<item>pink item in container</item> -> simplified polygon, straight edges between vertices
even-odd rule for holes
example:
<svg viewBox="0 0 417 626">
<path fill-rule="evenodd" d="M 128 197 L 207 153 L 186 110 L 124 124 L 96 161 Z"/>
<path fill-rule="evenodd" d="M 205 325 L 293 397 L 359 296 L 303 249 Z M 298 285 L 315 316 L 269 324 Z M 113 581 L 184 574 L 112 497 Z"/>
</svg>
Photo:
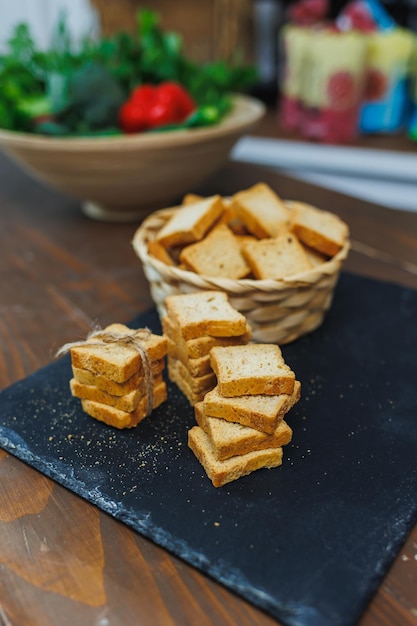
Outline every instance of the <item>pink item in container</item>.
<svg viewBox="0 0 417 626">
<path fill-rule="evenodd" d="M 301 128 L 303 122 L 302 87 L 304 76 L 304 70 L 307 59 L 311 32 L 308 28 L 292 24 L 288 24 L 282 29 L 280 41 L 281 53 L 280 88 L 281 93 L 279 114 L 282 127 L 286 130 L 297 130 Z"/>
<path fill-rule="evenodd" d="M 355 139 L 358 133 L 358 124 L 366 67 L 366 40 L 359 32 L 342 33 L 332 30 L 321 31 L 312 33 L 302 87 L 301 99 L 304 109 L 301 131 L 307 138 L 327 143 L 349 143 Z"/>
</svg>

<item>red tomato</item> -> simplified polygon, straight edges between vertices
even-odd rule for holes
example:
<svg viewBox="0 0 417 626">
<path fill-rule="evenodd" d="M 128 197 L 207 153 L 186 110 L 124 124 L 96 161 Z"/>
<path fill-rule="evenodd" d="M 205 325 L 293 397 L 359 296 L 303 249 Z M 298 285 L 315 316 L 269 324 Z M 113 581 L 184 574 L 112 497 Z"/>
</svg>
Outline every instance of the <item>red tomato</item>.
<svg viewBox="0 0 417 626">
<path fill-rule="evenodd" d="M 146 107 L 151 107 L 155 101 L 157 97 L 157 89 L 155 86 L 148 84 L 143 84 L 134 89 L 131 94 L 129 100 L 131 100 Z"/>
<path fill-rule="evenodd" d="M 157 86 L 143 84 L 133 90 L 128 101 L 121 108 L 119 114 L 119 124 L 123 131 L 127 133 L 139 132 L 148 129 L 182 122 L 195 110 L 196 105 L 186 90 L 180 85 L 174 82 L 167 81 Z"/>
<path fill-rule="evenodd" d="M 177 122 L 178 120 L 175 114 L 175 111 L 170 103 L 166 103 L 162 101 L 157 101 L 151 108 L 148 113 L 148 118 L 150 127 L 156 127 L 163 126 Z"/>
<path fill-rule="evenodd" d="M 186 90 L 180 84 L 173 82 L 166 82 L 159 85 L 157 92 L 158 101 L 168 104 L 172 109 L 176 122 L 182 122 L 189 114 L 195 110 L 196 106 L 193 100 Z"/>
<path fill-rule="evenodd" d="M 119 112 L 119 124 L 123 131 L 127 133 L 136 133 L 145 130 L 148 126 L 148 114 L 146 108 L 132 100 L 129 100 L 123 104 Z"/>
</svg>

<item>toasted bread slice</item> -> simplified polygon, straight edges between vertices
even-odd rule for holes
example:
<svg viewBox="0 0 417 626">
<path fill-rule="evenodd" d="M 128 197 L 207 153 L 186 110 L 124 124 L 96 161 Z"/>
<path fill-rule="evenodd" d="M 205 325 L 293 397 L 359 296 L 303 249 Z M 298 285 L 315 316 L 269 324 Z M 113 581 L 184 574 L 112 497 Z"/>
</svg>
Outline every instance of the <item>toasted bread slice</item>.
<svg viewBox="0 0 417 626">
<path fill-rule="evenodd" d="M 154 240 L 148 243 L 148 253 L 155 258 L 159 260 L 167 265 L 171 266 L 175 265 L 173 258 L 170 255 L 167 249 L 161 244 L 158 241 Z"/>
<path fill-rule="evenodd" d="M 129 412 L 123 411 L 114 407 L 91 400 L 83 399 L 81 401 L 82 408 L 90 416 L 111 426 L 121 429 L 134 427 L 146 417 L 147 413 L 147 401 L 144 397 L 133 412 Z M 154 389 L 154 395 L 153 410 L 161 404 L 167 399 L 167 389 L 164 381 Z"/>
<path fill-rule="evenodd" d="M 245 225 L 248 231 L 252 233 L 259 239 L 276 236 L 283 227 L 287 226 L 290 220 L 291 213 L 279 196 L 267 185 L 263 183 L 259 183 L 254 186 L 246 190 L 236 193 L 233 197 L 232 205 L 237 215 Z"/>
<path fill-rule="evenodd" d="M 167 353 L 167 346 L 166 339 L 161 335 L 148 332 L 148 329 L 131 329 L 124 324 L 118 323 L 112 323 L 103 330 L 113 332 L 124 334 L 132 334 L 137 335 L 140 340 L 142 341 L 151 362 L 163 359 Z M 148 337 L 143 336 L 143 330 L 147 331 Z"/>
<path fill-rule="evenodd" d="M 244 346 L 220 347 L 214 347 L 210 353 L 212 367 L 217 377 L 219 393 L 226 397 L 232 397 L 246 395 L 258 395 L 263 394 L 268 395 L 291 394 L 294 388 L 295 374 L 284 361 L 280 348 L 274 344 L 248 344 Z"/>
<path fill-rule="evenodd" d="M 226 224 L 220 224 L 213 228 L 203 240 L 185 247 L 183 249 L 180 254 L 180 261 L 186 265 L 190 270 L 202 275 L 235 279 L 239 279 L 243 278 L 249 274 L 251 270 L 242 256 L 239 243 L 235 236 Z"/>
<path fill-rule="evenodd" d="M 167 314 L 176 325 L 182 337 L 187 340 L 207 335 L 218 337 L 225 337 L 238 336 L 244 334 L 248 328 L 245 317 L 230 305 L 226 293 L 218 291 L 201 291 L 190 294 L 180 294 L 168 296 L 165 301 Z"/>
<path fill-rule="evenodd" d="M 246 395 L 230 398 L 226 398 L 220 394 L 217 386 L 207 393 L 204 398 L 204 411 L 207 416 L 218 417 L 231 422 L 235 422 L 269 434 L 272 434 L 280 422 L 288 412 L 300 399 L 301 385 L 299 381 L 295 381 L 292 394 L 266 395 L 258 395 L 254 396 Z"/>
<path fill-rule="evenodd" d="M 185 340 L 180 334 L 179 329 L 167 315 L 162 318 L 162 326 L 164 334 L 176 344 L 178 349 L 181 350 L 185 358 L 197 359 L 208 355 L 212 347 L 216 346 L 241 345 L 248 343 L 251 339 L 252 333 L 250 326 L 246 323 L 246 331 L 241 335 L 230 337 L 215 337 L 208 335 L 204 335 L 195 339 Z"/>
<path fill-rule="evenodd" d="M 235 235 L 236 238 L 239 244 L 241 250 L 248 242 L 258 241 L 258 239 L 252 235 L 248 234 L 242 234 L 238 235 Z"/>
<path fill-rule="evenodd" d="M 255 429 L 234 422 L 230 422 L 221 418 L 206 416 L 204 410 L 204 401 L 195 405 L 195 416 L 197 423 L 205 432 L 209 437 L 215 457 L 219 460 L 224 460 L 233 456 L 245 454 L 252 451 L 283 446 L 288 444 L 291 440 L 292 436 L 292 430 L 284 420 L 281 420 L 273 432 L 270 434 L 263 433 Z"/>
<path fill-rule="evenodd" d="M 211 366 L 209 354 L 195 359 L 188 357 L 177 343 L 168 338 L 168 356 L 180 360 L 192 377 L 199 377 L 213 372 Z"/>
<path fill-rule="evenodd" d="M 170 380 L 175 383 L 180 390 L 186 397 L 191 405 L 193 406 L 204 399 L 205 394 L 213 387 L 209 385 L 207 389 L 201 388 L 198 390 L 194 389 L 190 386 L 189 381 L 184 379 L 181 375 L 175 361 L 171 362 L 173 363 L 168 363 L 168 375 Z"/>
<path fill-rule="evenodd" d="M 209 439 L 203 429 L 198 426 L 193 426 L 188 433 L 188 445 L 202 465 L 207 475 L 212 482 L 214 487 L 220 487 L 241 477 L 249 474 L 259 469 L 276 467 L 282 465 L 282 448 L 273 448 L 257 451 L 250 452 L 246 454 L 232 457 L 221 461 L 216 459 L 214 452 Z"/>
<path fill-rule="evenodd" d="M 70 389 L 73 396 L 78 398 L 91 400 L 114 407 L 122 411 L 131 412 L 135 410 L 147 394 L 145 384 L 141 384 L 138 388 L 124 395 L 113 395 L 94 386 L 81 383 L 74 378 L 70 379 Z M 162 375 L 159 375 L 157 380 L 153 382 L 154 389 L 163 382 Z"/>
<path fill-rule="evenodd" d="M 216 225 L 222 224 L 226 224 L 233 233 L 236 233 L 236 228 L 238 233 L 244 226 L 237 216 L 235 211 L 232 206 L 232 202 L 231 198 L 227 197 L 222 197 L 224 209 L 223 212 L 219 219 L 217 220 Z"/>
<path fill-rule="evenodd" d="M 299 202 L 293 202 L 292 206 L 290 227 L 300 241 L 321 253 L 330 256 L 334 256 L 344 246 L 349 234 L 349 230 L 347 224 L 341 220 L 338 216 L 332 213 L 318 209 L 310 205 Z"/>
<path fill-rule="evenodd" d="M 304 248 L 295 235 L 286 230 L 281 232 L 277 237 L 250 242 L 245 243 L 242 247 L 242 253 L 256 278 L 261 280 L 268 279 L 281 279 L 301 273 L 310 270 L 313 266 L 308 257 Z"/>
<path fill-rule="evenodd" d="M 156 240 L 165 247 L 169 247 L 188 244 L 201 240 L 223 211 L 223 204 L 220 195 L 215 195 L 190 204 L 186 204 L 177 208 L 173 213 L 172 217 L 166 222 L 156 236 Z"/>
<path fill-rule="evenodd" d="M 316 267 L 319 266 L 328 261 L 328 256 L 323 254 L 304 244 L 302 244 L 310 263 L 311 263 L 312 267 Z"/>
<path fill-rule="evenodd" d="M 182 201 L 182 205 L 185 205 L 194 204 L 203 200 L 204 200 L 204 197 L 197 194 L 192 193 L 188 193 L 183 197 Z"/>
<path fill-rule="evenodd" d="M 72 369 L 75 380 L 86 385 L 92 385 L 112 395 L 119 396 L 125 395 L 141 387 L 143 380 L 143 372 L 136 373 L 123 383 L 118 383 L 105 376 L 99 374 L 95 374 L 88 370 L 72 366 Z M 153 361 L 151 365 L 152 369 L 152 374 L 154 378 L 154 383 L 157 382 L 165 366 L 165 360 L 161 359 L 157 361 Z"/>
<path fill-rule="evenodd" d="M 122 383 L 138 372 L 142 371 L 142 358 L 140 352 L 130 345 L 111 343 L 100 345 L 96 343 L 97 339 L 91 337 L 85 344 L 71 348 L 71 362 L 74 367 L 88 370 L 107 377 L 115 382 Z M 141 341 L 151 361 L 162 359 L 167 354 L 167 341 L 165 337 L 149 333 L 149 337 Z M 132 334 L 141 337 L 140 331 L 133 330 L 122 324 L 111 324 L 105 328 L 103 332 L 113 332 L 127 335 Z"/>
<path fill-rule="evenodd" d="M 168 373 L 175 369 L 177 373 L 187 384 L 194 393 L 199 393 L 202 391 L 206 391 L 213 388 L 216 384 L 216 376 L 212 370 L 208 373 L 201 376 L 193 376 L 181 361 L 170 356 L 168 356 Z"/>
</svg>

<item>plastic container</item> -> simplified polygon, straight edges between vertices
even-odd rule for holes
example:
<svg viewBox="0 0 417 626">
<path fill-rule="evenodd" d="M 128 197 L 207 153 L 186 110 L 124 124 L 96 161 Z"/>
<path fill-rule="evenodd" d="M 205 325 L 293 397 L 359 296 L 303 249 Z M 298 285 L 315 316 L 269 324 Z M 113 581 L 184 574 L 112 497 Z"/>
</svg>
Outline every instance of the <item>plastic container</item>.
<svg viewBox="0 0 417 626">
<path fill-rule="evenodd" d="M 416 36 L 410 31 L 398 27 L 392 30 L 382 31 L 368 34 L 368 53 L 367 72 L 363 105 L 361 111 L 359 127 L 362 133 L 396 132 L 405 126 L 409 117 L 411 104 L 410 89 L 411 63 L 416 46 Z"/>
</svg>

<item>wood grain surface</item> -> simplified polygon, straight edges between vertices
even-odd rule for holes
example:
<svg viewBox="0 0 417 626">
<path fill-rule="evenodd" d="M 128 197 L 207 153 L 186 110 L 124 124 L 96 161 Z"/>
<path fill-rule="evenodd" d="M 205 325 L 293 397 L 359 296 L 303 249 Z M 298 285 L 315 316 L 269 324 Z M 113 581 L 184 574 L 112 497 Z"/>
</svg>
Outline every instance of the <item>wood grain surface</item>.
<svg viewBox="0 0 417 626">
<path fill-rule="evenodd" d="M 132 624 L 144 626 L 213 625 L 272 626 L 276 621 L 188 565 L 0 449 L 0 626 L 124 626 Z M 95 222 L 83 216 L 76 201 L 55 192 L 32 180 L 6 158 L 0 157 L 0 312 L 0 383 L 1 389 L 52 361 L 56 349 L 65 342 L 84 337 L 94 322 L 103 325 L 115 321 L 127 321 L 152 305 L 147 283 L 130 243 L 137 224 L 110 224 Z M 346 266 L 349 271 L 417 288 L 417 214 L 388 210 L 284 177 L 274 171 L 248 165 L 229 164 L 199 192 L 229 194 L 263 179 L 284 197 L 307 201 L 338 214 L 350 225 L 353 247 Z M 360 626 L 417 625 L 417 529 L 413 530 L 360 622 Z"/>
</svg>

